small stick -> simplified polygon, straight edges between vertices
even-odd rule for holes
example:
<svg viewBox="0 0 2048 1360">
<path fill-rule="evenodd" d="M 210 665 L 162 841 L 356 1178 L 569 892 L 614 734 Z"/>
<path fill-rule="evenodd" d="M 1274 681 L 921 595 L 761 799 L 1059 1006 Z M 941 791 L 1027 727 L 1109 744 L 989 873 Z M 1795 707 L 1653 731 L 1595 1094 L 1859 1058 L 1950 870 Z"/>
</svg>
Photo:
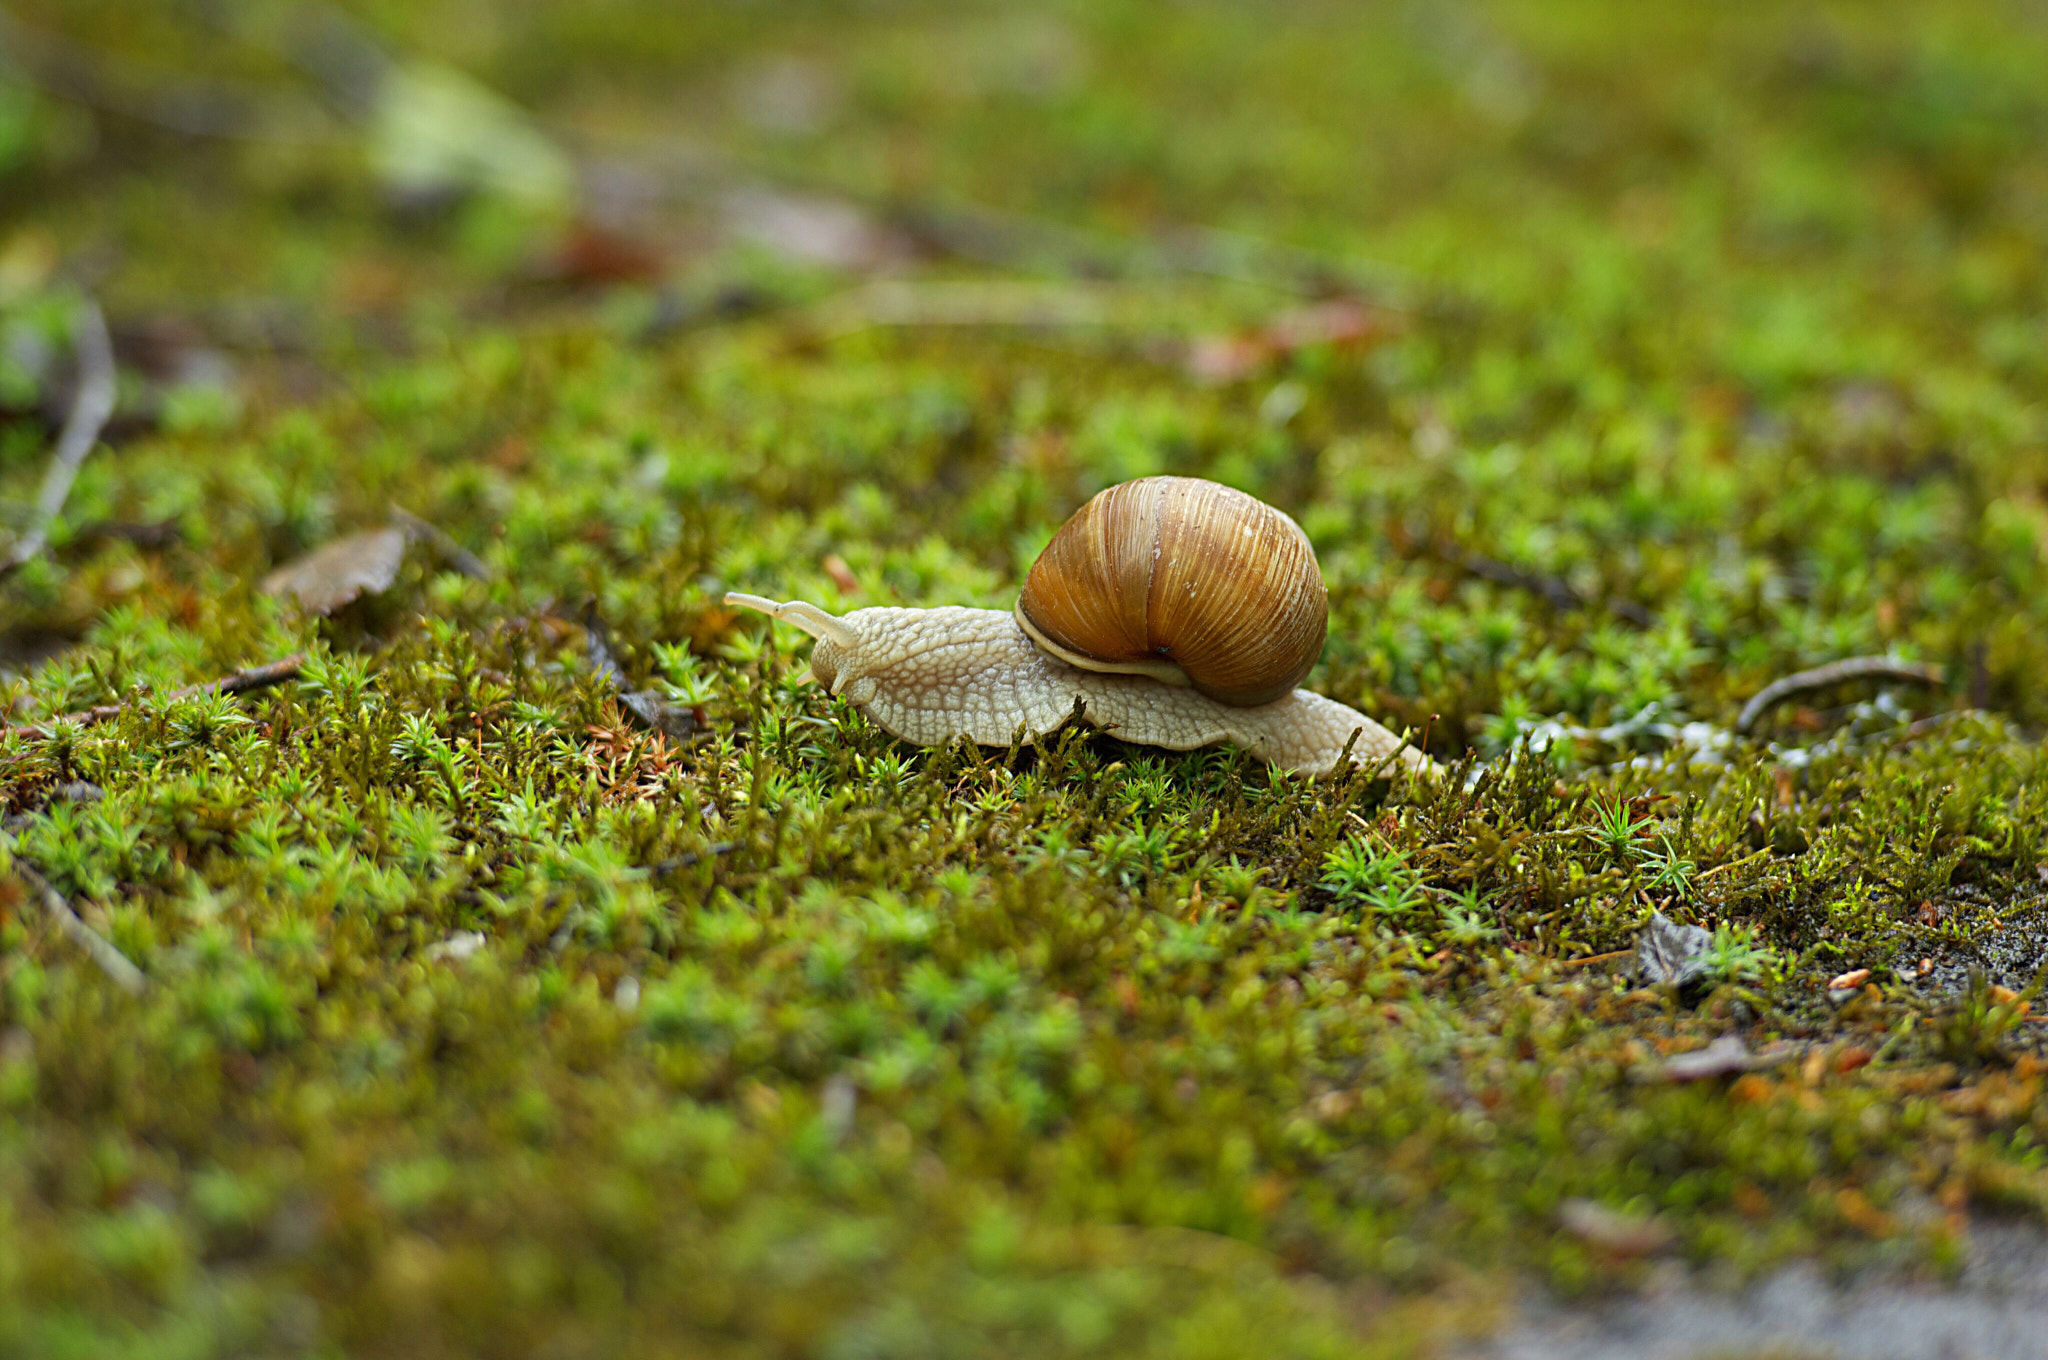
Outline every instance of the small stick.
<svg viewBox="0 0 2048 1360">
<path fill-rule="evenodd" d="M 1737 860 L 1717 865 L 1698 874 L 1694 880 L 1695 885 L 1719 874 L 1739 868 L 1771 854 L 1771 850 L 1767 848 Z"/>
<path fill-rule="evenodd" d="M 397 505 L 390 506 L 391 524 L 403 531 L 414 541 L 427 543 L 457 573 L 475 580 L 491 580 L 493 575 L 491 569 L 444 530 Z"/>
<path fill-rule="evenodd" d="M 206 693 L 238 694 L 278 684 L 296 677 L 304 667 L 305 653 L 295 653 L 287 657 L 261 666 L 239 671 L 212 681 L 181 687 L 163 696 L 166 700 L 173 701 Z M 48 739 L 52 734 L 52 725 L 63 723 L 90 726 L 118 717 L 129 705 L 117 703 L 57 716 L 45 724 L 27 724 L 15 729 L 27 735 Z"/>
<path fill-rule="evenodd" d="M 132 995 L 139 995 L 147 989 L 147 978 L 137 966 L 81 919 L 61 893 L 31 865 L 16 856 L 11 864 L 14 870 L 40 898 L 44 907 L 64 934 L 86 953 L 117 985 Z"/>
<path fill-rule="evenodd" d="M 1983 709 L 1972 707 L 1940 713 L 1916 721 L 1892 732 L 1881 734 L 1899 741 L 1911 741 L 1964 718 L 1973 716 L 1984 717 L 1988 716 Z"/>
<path fill-rule="evenodd" d="M 1553 608 L 1562 612 L 1576 611 L 1585 607 L 1585 601 L 1575 589 L 1561 578 L 1531 571 L 1446 543 L 1437 546 L 1438 556 L 1470 574 L 1492 583 L 1537 594 Z"/>
<path fill-rule="evenodd" d="M 207 685 L 188 686 L 172 692 L 171 698 L 189 697 L 210 689 L 224 693 L 237 694 L 271 686 L 296 677 L 303 668 L 306 656 L 302 653 L 296 653 L 277 661 L 231 674 Z"/>
<path fill-rule="evenodd" d="M 0 566 L 0 580 L 11 575 L 44 550 L 52 523 L 63 509 L 78 471 L 113 412 L 116 394 L 116 369 L 111 340 L 99 304 L 88 300 L 81 308 L 74 326 L 74 346 L 80 371 L 72 403 L 39 493 L 32 523 Z"/>
<path fill-rule="evenodd" d="M 703 852 L 686 852 L 681 855 L 655 862 L 646 867 L 650 877 L 693 866 L 706 856 L 722 856 L 737 849 L 737 842 L 714 842 Z"/>
<path fill-rule="evenodd" d="M 1558 967 L 1566 969 L 1572 969 L 1615 960 L 1634 954 L 1637 951 L 1631 948 L 1567 960 L 1559 960 Z"/>
<path fill-rule="evenodd" d="M 1573 612 L 1587 608 L 1590 603 L 1597 603 L 1625 621 L 1644 629 L 1655 627 L 1657 617 L 1644 606 L 1630 599 L 1615 597 L 1590 602 L 1562 578 L 1525 569 L 1460 547 L 1454 543 L 1439 543 L 1433 549 L 1440 558 L 1472 575 L 1495 584 L 1536 594 L 1558 612 Z"/>
<path fill-rule="evenodd" d="M 1027 282 L 884 281 L 861 286 L 819 305 L 814 312 L 820 330 L 831 339 L 878 327 L 931 328 L 964 327 L 1084 328 L 1105 326 L 1114 320 L 1111 306 L 1116 292 L 1109 286 Z"/>
<path fill-rule="evenodd" d="M 1933 686 L 1943 684 L 1944 676 L 1939 667 L 1885 657 L 1860 657 L 1846 659 L 1786 676 L 1770 684 L 1745 704 L 1734 724 L 1734 732 L 1745 735 L 1765 713 L 1786 700 L 1799 694 L 1854 680 L 1878 679 Z"/>
<path fill-rule="evenodd" d="M 7 50 L 26 82 L 50 94 L 189 136 L 278 143 L 341 145 L 345 136 L 309 127 L 303 114 L 321 112 L 311 101 L 273 98 L 261 87 L 182 77 L 165 79 L 146 68 L 114 63 L 110 53 L 28 25 L 0 12 L 0 50 Z"/>
</svg>

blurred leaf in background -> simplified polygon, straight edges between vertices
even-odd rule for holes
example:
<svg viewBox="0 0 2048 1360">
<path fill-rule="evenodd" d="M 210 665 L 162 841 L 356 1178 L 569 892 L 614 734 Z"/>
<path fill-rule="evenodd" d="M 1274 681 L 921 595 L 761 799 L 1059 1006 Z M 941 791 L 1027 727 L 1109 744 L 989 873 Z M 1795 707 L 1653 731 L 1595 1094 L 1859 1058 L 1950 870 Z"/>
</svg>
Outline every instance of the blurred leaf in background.
<svg viewBox="0 0 2048 1360">
<path fill-rule="evenodd" d="M 392 65 L 384 74 L 368 131 L 370 162 L 386 190 L 402 202 L 430 202 L 477 190 L 505 194 L 529 209 L 551 215 L 566 212 L 574 199 L 575 177 L 572 161 L 517 108 L 479 82 L 446 65 L 413 59 Z"/>
</svg>

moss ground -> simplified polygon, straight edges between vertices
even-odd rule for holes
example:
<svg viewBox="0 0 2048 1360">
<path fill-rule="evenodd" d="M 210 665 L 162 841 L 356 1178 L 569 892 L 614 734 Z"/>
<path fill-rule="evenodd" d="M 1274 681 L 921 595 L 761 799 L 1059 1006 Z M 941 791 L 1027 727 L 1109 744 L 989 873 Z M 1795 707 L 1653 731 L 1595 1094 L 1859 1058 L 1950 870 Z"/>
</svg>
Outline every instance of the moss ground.
<svg viewBox="0 0 2048 1360">
<path fill-rule="evenodd" d="M 1533 1277 L 1568 1293 L 1629 1287 L 1663 1253 L 1737 1276 L 1793 1257 L 1951 1269 L 1978 1215 L 2048 1215 L 2048 1028 L 2031 1012 L 2048 943 L 2048 684 L 2048 31 L 2018 2 L 1812 7 L 1157 5 L 354 6 L 359 36 L 487 82 L 578 157 L 602 243 L 500 184 L 394 202 L 375 123 L 337 121 L 301 54 L 310 10 L 42 1 L 0 41 L 0 464 L 9 495 L 31 500 L 51 438 L 26 354 L 90 287 L 117 325 L 129 413 L 85 467 L 46 554 L 4 584 L 3 843 L 148 976 L 131 997 L 58 930 L 27 877 L 0 875 L 0 1353 L 13 1355 L 1304 1356 L 1420 1353 Z M 1006 603 L 1051 528 L 1095 488 L 1161 470 L 1227 479 L 1290 510 L 1314 538 L 1331 588 L 1332 638 L 1310 686 L 1419 732 L 1452 773 L 1442 784 L 1277 778 L 1230 750 L 1168 755 L 1077 732 L 1011 751 L 906 749 L 803 681 L 803 639 L 717 605 L 728 586 L 828 604 Z M 479 578 L 416 551 L 391 587 L 319 619 L 261 592 L 265 572 L 400 503 L 479 556 Z M 1935 663 L 1943 686 L 1817 690 L 1732 733 L 1742 702 L 1788 672 L 1863 653 Z M 1715 931 L 1706 978 L 1683 993 L 1638 984 L 1621 958 L 1653 910 Z M 695 734 L 658 737 L 630 719 L 571 621 L 589 604 L 629 682 L 702 712 Z M 229 359 L 234 385 L 147 386 L 145 344 Z M 1762 1057 L 1755 1071 L 1668 1081 L 1666 1058 L 1733 1035 Z M 297 652 L 296 681 L 239 697 L 170 691 Z M 160 125 L 199 108 L 234 135 L 195 138 Z"/>
</svg>

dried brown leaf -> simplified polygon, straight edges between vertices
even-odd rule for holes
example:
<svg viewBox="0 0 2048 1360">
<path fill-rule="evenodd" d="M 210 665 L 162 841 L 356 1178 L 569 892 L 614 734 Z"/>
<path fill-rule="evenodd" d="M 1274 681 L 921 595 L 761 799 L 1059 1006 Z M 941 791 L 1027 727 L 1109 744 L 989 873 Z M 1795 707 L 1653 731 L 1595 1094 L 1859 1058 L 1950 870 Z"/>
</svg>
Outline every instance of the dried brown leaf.
<svg viewBox="0 0 2048 1360">
<path fill-rule="evenodd" d="M 367 593 L 377 594 L 391 587 L 403 562 L 410 535 L 400 528 L 390 526 L 337 538 L 270 572 L 260 585 L 266 594 L 291 597 L 310 612 L 327 615 Z"/>
<path fill-rule="evenodd" d="M 1705 953 L 1713 938 L 1704 928 L 1677 924 L 1659 912 L 1654 912 L 1637 941 L 1637 969 L 1642 981 L 1648 984 L 1681 987 L 1702 977 L 1706 970 Z"/>
<path fill-rule="evenodd" d="M 1608 1255 L 1626 1257 L 1649 1255 L 1667 1247 L 1673 1239 L 1672 1231 L 1658 1219 L 1619 1211 L 1581 1197 L 1560 1202 L 1557 1212 L 1559 1222 L 1566 1232 L 1588 1246 Z"/>
<path fill-rule="evenodd" d="M 1664 1079 L 1672 1081 L 1691 1081 L 1746 1072 L 1761 1064 L 1743 1039 L 1733 1034 L 1720 1036 L 1702 1049 L 1674 1055 L 1666 1060 L 1660 1072 Z"/>
</svg>

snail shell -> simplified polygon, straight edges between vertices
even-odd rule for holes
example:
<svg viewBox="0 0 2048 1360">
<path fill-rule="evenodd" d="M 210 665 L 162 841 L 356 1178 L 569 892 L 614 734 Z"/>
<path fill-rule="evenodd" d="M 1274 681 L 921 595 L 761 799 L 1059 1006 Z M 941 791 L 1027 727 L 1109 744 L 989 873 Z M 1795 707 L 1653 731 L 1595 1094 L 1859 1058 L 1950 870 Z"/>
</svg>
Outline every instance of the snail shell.
<svg viewBox="0 0 2048 1360">
<path fill-rule="evenodd" d="M 1308 538 L 1289 516 L 1241 491 L 1202 479 L 1158 476 L 1117 485 L 1097 494 L 1059 529 L 1028 575 L 1014 616 L 1036 645 L 1068 664 L 1090 671 L 1139 674 L 1197 691 L 1233 708 L 1260 706 L 1290 693 L 1318 659 L 1327 632 L 1327 592 Z"/>
<path fill-rule="evenodd" d="M 1062 527 L 1032 569 L 1015 610 L 867 608 L 836 616 L 809 602 L 728 591 L 723 600 L 792 624 L 817 639 L 809 665 L 815 679 L 890 732 L 919 745 L 937 745 L 960 737 L 990 747 L 1052 732 L 1074 718 L 1132 742 L 1180 751 L 1228 741 L 1275 766 L 1311 776 L 1391 762 L 1432 778 L 1442 773 L 1430 758 L 1361 712 L 1294 686 L 1318 657 L 1327 629 L 1327 594 L 1307 538 L 1288 516 L 1239 491 L 1197 479 L 1157 477 L 1114 487 L 1096 496 Z"/>
</svg>

